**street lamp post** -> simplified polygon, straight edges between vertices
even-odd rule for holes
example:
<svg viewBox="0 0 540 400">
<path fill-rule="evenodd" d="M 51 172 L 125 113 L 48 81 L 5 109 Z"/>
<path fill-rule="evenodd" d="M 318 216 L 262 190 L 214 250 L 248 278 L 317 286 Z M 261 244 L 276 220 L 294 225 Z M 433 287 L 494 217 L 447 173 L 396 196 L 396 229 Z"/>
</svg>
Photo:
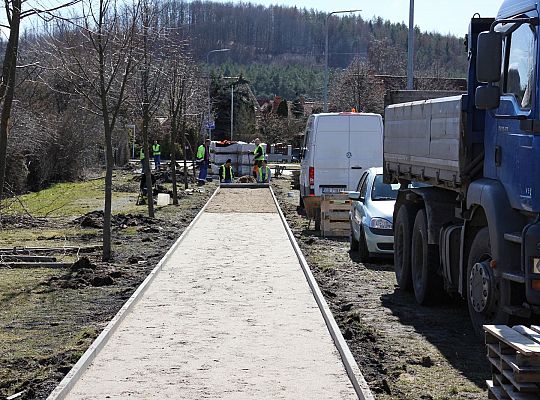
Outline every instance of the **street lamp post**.
<svg viewBox="0 0 540 400">
<path fill-rule="evenodd" d="M 407 90 L 414 90 L 414 0 L 410 0 L 409 26 L 408 35 L 408 51 L 407 74 Z"/>
<path fill-rule="evenodd" d="M 210 124 L 211 114 L 211 107 L 210 86 L 210 71 L 208 74 L 208 108 L 207 113 L 208 111 L 207 120 L 207 126 L 208 136 L 211 140 L 211 131 L 212 131 L 209 125 Z M 209 57 L 211 53 L 222 52 L 226 52 L 231 50 L 228 48 L 224 48 L 222 49 L 215 49 L 208 52 L 206 59 L 208 67 L 209 65 Z"/>
<path fill-rule="evenodd" d="M 132 131 L 133 136 L 132 141 L 132 158 L 135 159 L 135 128 L 135 124 L 130 124 L 125 126 Z"/>
<path fill-rule="evenodd" d="M 335 14 L 348 13 L 363 11 L 359 9 L 354 10 L 350 10 L 334 11 L 329 13 L 326 18 L 326 25 L 325 48 L 325 63 L 324 80 L 323 103 L 323 111 L 328 113 L 328 82 L 329 78 L 328 67 L 328 34 L 329 28 L 328 30 L 329 21 L 330 17 Z"/>
<path fill-rule="evenodd" d="M 233 138 L 234 119 L 234 82 L 231 86 L 231 116 L 230 120 L 231 126 L 230 128 L 231 132 L 231 137 L 230 139 L 232 142 Z"/>
</svg>

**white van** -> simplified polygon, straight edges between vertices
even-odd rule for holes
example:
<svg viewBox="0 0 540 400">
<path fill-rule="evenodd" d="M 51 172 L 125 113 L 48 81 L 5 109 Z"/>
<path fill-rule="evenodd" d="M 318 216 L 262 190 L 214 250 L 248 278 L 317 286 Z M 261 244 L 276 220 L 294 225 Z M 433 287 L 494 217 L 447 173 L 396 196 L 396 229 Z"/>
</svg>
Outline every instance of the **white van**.
<svg viewBox="0 0 540 400">
<path fill-rule="evenodd" d="M 306 126 L 300 176 L 300 191 L 301 199 L 308 196 L 320 196 L 324 193 L 335 193 L 354 190 L 362 173 L 370 167 L 383 167 L 383 125 L 381 115 L 368 113 L 324 113 L 310 116 Z"/>
</svg>

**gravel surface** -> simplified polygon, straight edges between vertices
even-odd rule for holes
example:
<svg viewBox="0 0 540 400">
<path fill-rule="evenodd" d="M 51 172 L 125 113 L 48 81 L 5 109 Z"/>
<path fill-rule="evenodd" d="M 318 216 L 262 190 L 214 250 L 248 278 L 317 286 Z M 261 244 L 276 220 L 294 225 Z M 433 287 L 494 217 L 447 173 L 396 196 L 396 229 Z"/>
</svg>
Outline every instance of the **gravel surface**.
<svg viewBox="0 0 540 400">
<path fill-rule="evenodd" d="M 207 208 L 205 212 L 214 213 L 232 213 L 236 212 L 249 213 L 273 213 L 277 212 L 275 205 L 268 188 L 221 188 Z"/>
<path fill-rule="evenodd" d="M 238 213 L 204 213 L 190 231 L 82 377 L 67 398 L 82 400 L 110 398 L 158 399 L 309 399 L 344 400 L 357 398 L 305 278 L 278 214 Z M 252 233 L 258 229 L 264 220 L 264 246 L 252 244 Z M 231 193 L 226 191 L 217 204 L 222 204 Z"/>
<path fill-rule="evenodd" d="M 290 189 L 290 180 L 286 178 L 273 180 L 273 186 L 283 211 L 290 225 L 352 352 L 377 399 L 487 399 L 485 379 L 490 379 L 490 367 L 485 355 L 485 347 L 474 335 L 465 305 L 456 300 L 447 300 L 433 307 L 421 307 L 417 305 L 413 294 L 401 291 L 397 286 L 391 258 L 365 264 L 359 262 L 354 253 L 349 253 L 348 239 L 334 240 L 321 238 L 318 232 L 307 229 L 308 223 L 298 206 L 299 202 L 298 192 Z"/>
</svg>

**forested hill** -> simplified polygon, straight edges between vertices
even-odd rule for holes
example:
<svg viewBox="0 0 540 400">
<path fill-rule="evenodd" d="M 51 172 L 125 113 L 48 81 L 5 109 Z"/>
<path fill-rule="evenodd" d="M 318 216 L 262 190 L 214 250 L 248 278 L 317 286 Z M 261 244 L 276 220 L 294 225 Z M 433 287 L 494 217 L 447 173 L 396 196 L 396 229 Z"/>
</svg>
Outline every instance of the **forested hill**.
<svg viewBox="0 0 540 400">
<path fill-rule="evenodd" d="M 220 48 L 231 48 L 230 53 L 211 56 L 210 62 L 221 62 L 227 59 L 233 63 L 298 64 L 323 65 L 326 13 L 319 11 L 280 6 L 267 7 L 245 3 L 236 4 L 204 1 L 164 0 L 161 24 L 181 29 L 189 34 L 194 54 L 197 59 L 204 61 L 209 50 Z M 407 45 L 407 25 L 391 23 L 380 18 L 364 19 L 360 16 L 346 15 L 342 17 L 332 16 L 329 27 L 330 67 L 346 68 L 355 57 L 367 58 L 376 72 L 383 74 L 404 74 Z M 416 52 L 415 59 L 417 72 L 422 75 L 461 77 L 465 76 L 467 60 L 462 38 L 422 32 L 416 29 Z"/>
</svg>

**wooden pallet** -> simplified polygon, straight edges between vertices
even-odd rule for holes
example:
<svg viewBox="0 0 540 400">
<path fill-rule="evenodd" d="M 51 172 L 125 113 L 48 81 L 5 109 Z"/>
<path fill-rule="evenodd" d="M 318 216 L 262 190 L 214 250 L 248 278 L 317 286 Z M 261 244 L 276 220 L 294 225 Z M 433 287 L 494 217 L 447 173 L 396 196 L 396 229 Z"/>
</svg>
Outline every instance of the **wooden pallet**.
<svg viewBox="0 0 540 400">
<path fill-rule="evenodd" d="M 323 194 L 321 201 L 321 230 L 324 237 L 345 237 L 349 236 L 350 232 L 349 212 L 351 205 L 351 200 L 349 199 L 347 194 Z"/>
<path fill-rule="evenodd" d="M 531 400 L 540 398 L 540 327 L 536 326 L 527 327 L 523 326 L 515 326 L 511 328 L 504 325 L 484 325 L 487 357 L 492 366 L 493 379 L 487 382 L 489 399 Z"/>
</svg>

